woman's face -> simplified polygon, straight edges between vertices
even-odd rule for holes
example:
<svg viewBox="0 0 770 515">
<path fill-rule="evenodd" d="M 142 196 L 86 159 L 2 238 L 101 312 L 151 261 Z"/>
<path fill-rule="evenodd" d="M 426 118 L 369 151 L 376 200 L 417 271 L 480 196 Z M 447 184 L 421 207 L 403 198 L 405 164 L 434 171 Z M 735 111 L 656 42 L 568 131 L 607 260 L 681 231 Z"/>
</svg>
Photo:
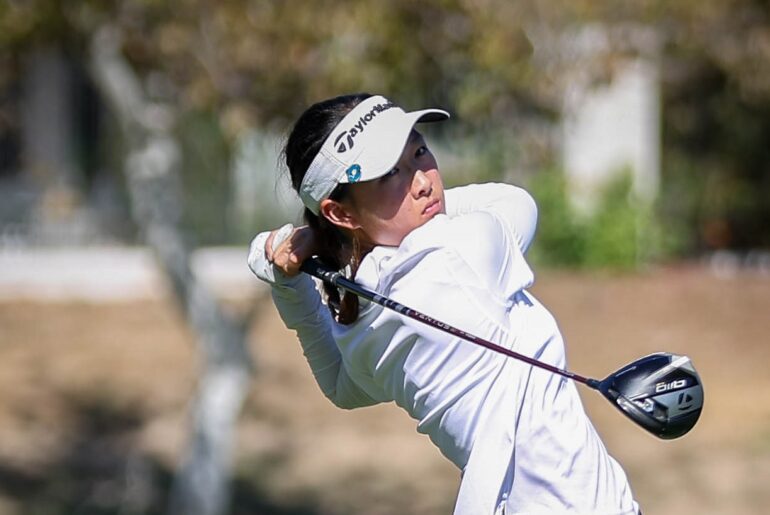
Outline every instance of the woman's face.
<svg viewBox="0 0 770 515">
<path fill-rule="evenodd" d="M 382 245 L 398 246 L 407 234 L 440 213 L 445 213 L 444 189 L 436 161 L 419 132 L 413 129 L 397 165 L 387 174 L 377 179 L 350 185 L 348 199 L 342 203 L 350 213 L 351 229 L 356 231 L 362 244 L 366 246 Z"/>
</svg>

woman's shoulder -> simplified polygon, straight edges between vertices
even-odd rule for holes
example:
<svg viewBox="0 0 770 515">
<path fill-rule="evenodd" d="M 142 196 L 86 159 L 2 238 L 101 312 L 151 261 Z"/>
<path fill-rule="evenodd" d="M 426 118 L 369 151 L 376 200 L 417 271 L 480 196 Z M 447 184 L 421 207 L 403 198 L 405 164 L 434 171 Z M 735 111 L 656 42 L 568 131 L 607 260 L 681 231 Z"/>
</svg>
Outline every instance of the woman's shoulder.
<svg viewBox="0 0 770 515">
<path fill-rule="evenodd" d="M 458 251 L 464 255 L 469 249 L 478 252 L 491 252 L 507 248 L 509 237 L 506 232 L 504 223 L 494 214 L 486 211 L 478 211 L 452 217 L 445 215 L 440 215 L 408 235 L 402 243 L 401 247 L 408 253 L 413 253 L 423 249 L 446 249 L 450 251 Z"/>
<path fill-rule="evenodd" d="M 451 247 L 469 240 L 480 239 L 499 235 L 505 229 L 500 219 L 493 213 L 486 211 L 476 211 L 455 216 L 439 215 L 427 223 L 411 232 L 402 243 L 402 247 L 410 247 L 431 245 L 441 247 Z"/>
<path fill-rule="evenodd" d="M 407 235 L 398 247 L 375 247 L 363 260 L 358 270 L 356 277 L 363 285 L 383 291 L 395 282 L 413 273 L 422 274 L 434 259 L 444 260 L 462 264 L 473 270 L 477 274 L 486 275 L 524 257 L 511 255 L 520 254 L 518 247 L 507 230 L 504 222 L 496 214 L 486 211 L 476 211 L 456 216 L 439 215 Z"/>
<path fill-rule="evenodd" d="M 363 261 L 356 279 L 366 286 L 387 295 L 397 283 L 405 287 L 415 280 L 421 285 L 446 283 L 445 271 L 450 268 L 454 277 L 464 277 L 505 296 L 531 283 L 532 273 L 504 224 L 495 214 L 480 211 L 453 217 L 439 215 L 407 236 L 399 247 L 375 248 Z"/>
<path fill-rule="evenodd" d="M 432 258 L 445 259 L 456 263 L 460 262 L 482 275 L 488 270 L 493 270 L 510 260 L 510 252 L 516 252 L 517 247 L 512 242 L 503 222 L 495 214 L 479 211 L 452 217 L 441 215 L 436 217 L 407 236 L 391 259 L 395 269 L 415 271 L 430 261 L 425 259 L 429 254 Z"/>
</svg>

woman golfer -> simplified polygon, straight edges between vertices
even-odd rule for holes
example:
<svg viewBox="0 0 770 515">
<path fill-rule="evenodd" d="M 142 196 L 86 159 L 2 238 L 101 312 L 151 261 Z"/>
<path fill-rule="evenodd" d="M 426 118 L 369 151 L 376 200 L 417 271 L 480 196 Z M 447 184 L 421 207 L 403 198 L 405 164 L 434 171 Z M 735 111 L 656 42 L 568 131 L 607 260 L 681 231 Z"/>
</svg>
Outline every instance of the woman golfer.
<svg viewBox="0 0 770 515">
<path fill-rule="evenodd" d="M 338 97 L 313 105 L 300 116 L 288 138 L 284 153 L 293 184 L 304 204 L 307 225 L 258 234 L 251 245 L 248 263 L 257 276 L 271 284 L 274 302 L 287 327 L 296 330 L 305 355 L 322 392 L 336 405 L 348 409 L 393 400 L 417 421 L 417 431 L 427 434 L 440 451 L 463 472 L 454 514 L 575 513 L 615 515 L 639 513 L 624 472 L 607 451 L 584 412 L 574 382 L 505 357 L 419 323 L 325 284 L 323 297 L 310 277 L 298 272 L 301 262 L 312 255 L 371 289 L 457 328 L 564 369 L 566 350 L 553 316 L 527 290 L 534 280 L 524 255 L 534 235 L 537 212 L 532 197 L 520 188 L 503 184 L 472 185 L 445 190 L 435 159 L 415 124 L 447 119 L 449 114 L 436 108 L 408 113 L 384 97 L 361 94 Z"/>
</svg>

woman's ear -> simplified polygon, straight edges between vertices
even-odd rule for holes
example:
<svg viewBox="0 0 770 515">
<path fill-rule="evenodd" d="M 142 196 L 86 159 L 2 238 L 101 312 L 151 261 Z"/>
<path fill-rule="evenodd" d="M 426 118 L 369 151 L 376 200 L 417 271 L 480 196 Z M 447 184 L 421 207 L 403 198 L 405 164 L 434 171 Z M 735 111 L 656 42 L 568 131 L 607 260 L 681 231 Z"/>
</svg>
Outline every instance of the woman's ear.
<svg viewBox="0 0 770 515">
<path fill-rule="evenodd" d="M 320 204 L 320 214 L 323 216 L 333 224 L 352 231 L 360 228 L 360 226 L 355 215 L 348 206 L 336 201 L 328 199 L 323 199 Z"/>
</svg>

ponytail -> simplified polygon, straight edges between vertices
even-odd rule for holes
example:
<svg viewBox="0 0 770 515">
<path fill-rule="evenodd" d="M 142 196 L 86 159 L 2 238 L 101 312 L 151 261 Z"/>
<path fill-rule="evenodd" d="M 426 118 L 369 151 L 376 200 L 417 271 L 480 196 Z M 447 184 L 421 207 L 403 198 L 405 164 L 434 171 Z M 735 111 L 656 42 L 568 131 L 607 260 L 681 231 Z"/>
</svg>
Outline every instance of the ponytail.
<svg viewBox="0 0 770 515">
<path fill-rule="evenodd" d="M 349 278 L 355 277 L 363 257 L 358 239 L 353 236 L 349 236 L 322 216 L 318 216 L 305 208 L 305 219 L 312 231 L 318 244 L 317 249 L 317 257 L 324 264 L 332 269 L 345 273 L 349 265 Z M 346 291 L 341 297 L 339 289 L 324 282 L 323 289 L 326 296 L 328 306 L 333 316 L 340 324 L 349 325 L 358 319 L 359 301 L 358 296 Z"/>
</svg>

